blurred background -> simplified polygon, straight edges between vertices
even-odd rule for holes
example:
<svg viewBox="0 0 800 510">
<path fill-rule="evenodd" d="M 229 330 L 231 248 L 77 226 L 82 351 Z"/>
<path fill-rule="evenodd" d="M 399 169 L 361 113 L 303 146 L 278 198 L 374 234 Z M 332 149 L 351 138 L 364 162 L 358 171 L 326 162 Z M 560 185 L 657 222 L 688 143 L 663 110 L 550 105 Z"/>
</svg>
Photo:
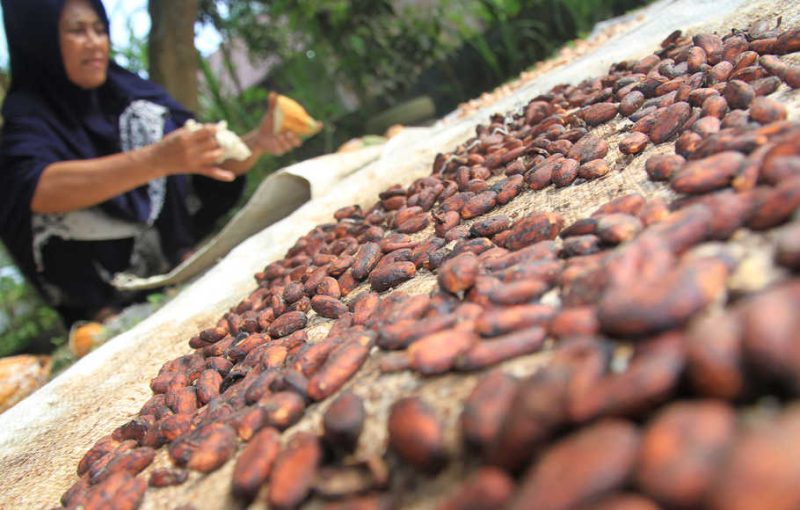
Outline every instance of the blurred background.
<svg viewBox="0 0 800 510">
<path fill-rule="evenodd" d="M 458 105 L 508 81 L 578 38 L 585 37 L 598 21 L 617 16 L 644 4 L 643 0 L 104 0 L 110 19 L 114 57 L 121 65 L 165 85 L 180 101 L 196 111 L 199 118 L 210 122 L 225 119 L 234 131 L 242 134 L 256 125 L 264 111 L 269 89 L 298 99 L 311 115 L 325 123 L 323 132 L 306 142 L 301 148 L 282 158 L 264 158 L 249 176 L 243 204 L 264 177 L 288 164 L 334 151 L 349 140 L 383 134 L 391 125 L 426 125 L 454 110 Z M 53 353 L 53 374 L 74 361 L 75 354 L 65 347 L 68 335 L 55 312 L 42 304 L 0 245 L 0 357 L 20 353 Z M 4 33 L 0 47 L 0 96 L 8 85 L 8 57 Z M 170 291 L 151 294 L 140 319 L 169 298 Z"/>
</svg>

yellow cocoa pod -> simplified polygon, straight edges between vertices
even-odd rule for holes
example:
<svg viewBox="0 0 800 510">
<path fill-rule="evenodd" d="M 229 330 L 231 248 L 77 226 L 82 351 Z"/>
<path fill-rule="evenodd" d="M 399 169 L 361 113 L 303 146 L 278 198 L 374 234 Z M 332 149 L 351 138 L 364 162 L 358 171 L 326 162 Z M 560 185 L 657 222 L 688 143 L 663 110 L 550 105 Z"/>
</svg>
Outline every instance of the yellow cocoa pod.
<svg viewBox="0 0 800 510">
<path fill-rule="evenodd" d="M 273 112 L 273 130 L 275 133 L 288 132 L 293 132 L 302 137 L 307 137 L 315 134 L 320 131 L 322 127 L 322 123 L 312 118 L 300 104 L 294 100 L 284 95 L 277 95 Z"/>
</svg>

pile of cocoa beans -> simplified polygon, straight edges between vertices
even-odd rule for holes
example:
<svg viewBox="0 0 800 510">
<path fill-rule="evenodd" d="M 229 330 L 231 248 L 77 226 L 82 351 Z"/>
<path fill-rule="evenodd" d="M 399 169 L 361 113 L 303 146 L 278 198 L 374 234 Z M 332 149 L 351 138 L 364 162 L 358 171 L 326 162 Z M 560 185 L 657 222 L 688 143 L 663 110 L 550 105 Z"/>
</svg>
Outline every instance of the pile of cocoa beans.
<svg viewBox="0 0 800 510">
<path fill-rule="evenodd" d="M 800 30 L 778 26 L 763 21 L 725 35 L 672 33 L 655 53 L 640 60 L 613 64 L 607 75 L 556 88 L 532 99 L 522 111 L 495 115 L 471 138 L 450 152 L 437 155 L 430 176 L 384 190 L 370 209 L 350 205 L 299 239 L 285 255 L 255 275 L 258 287 L 213 326 L 191 337 L 189 354 L 165 363 L 150 385 L 154 394 L 135 418 L 98 440 L 78 464 L 76 483 L 60 499 L 64 508 L 137 508 L 146 494 L 235 462 L 230 491 L 243 505 L 259 497 L 276 509 L 296 508 L 312 499 L 331 509 L 401 508 L 411 487 L 396 483 L 392 471 L 408 468 L 419 481 L 434 477 L 454 461 L 472 468 L 462 485 L 436 502 L 440 509 L 637 509 L 787 510 L 800 508 L 800 409 L 792 403 L 800 391 L 800 224 L 800 124 L 788 121 L 786 108 L 776 97 L 800 86 L 800 69 L 781 56 L 800 51 Z M 463 449 L 452 452 L 434 403 L 411 394 L 397 400 L 389 411 L 386 455 L 361 457 L 358 446 L 370 407 L 345 386 L 371 357 L 383 373 L 411 371 L 422 377 L 486 370 L 463 405 L 457 432 Z M 651 144 L 670 149 L 648 157 L 643 170 L 675 200 L 625 193 L 569 225 L 558 211 L 536 211 L 515 218 L 511 206 L 548 187 L 586 186 L 612 172 L 626 171 Z M 729 283 L 742 261 L 730 245 L 743 235 L 757 235 L 769 248 L 777 278 L 754 290 L 733 292 Z M 331 397 L 319 433 L 297 432 L 283 440 L 281 432 L 299 421 L 309 408 Z M 541 368 L 522 378 L 504 371 L 504 362 L 543 351 L 550 356 Z M 615 148 L 590 130 L 605 122 L 625 134 Z M 149 468 L 159 448 L 165 449 L 174 467 Z M 430 293 L 415 293 L 414 281 L 437 280 Z M 325 338 L 309 337 L 310 326 L 329 325 Z M 611 149 L 623 154 L 613 166 L 606 159 Z"/>
</svg>

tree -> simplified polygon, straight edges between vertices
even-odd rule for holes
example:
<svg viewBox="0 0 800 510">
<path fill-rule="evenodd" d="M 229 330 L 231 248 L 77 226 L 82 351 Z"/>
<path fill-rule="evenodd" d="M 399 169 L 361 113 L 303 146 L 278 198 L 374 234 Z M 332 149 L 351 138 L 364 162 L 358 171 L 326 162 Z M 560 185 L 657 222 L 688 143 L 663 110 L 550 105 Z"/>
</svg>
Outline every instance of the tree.
<svg viewBox="0 0 800 510">
<path fill-rule="evenodd" d="M 198 66 L 198 57 L 194 42 L 194 25 L 198 15 L 198 0 L 149 0 L 148 8 L 151 20 L 151 29 L 148 42 L 149 75 L 151 79 L 165 87 L 168 92 L 191 111 L 197 112 L 198 106 L 197 82 Z"/>
</svg>

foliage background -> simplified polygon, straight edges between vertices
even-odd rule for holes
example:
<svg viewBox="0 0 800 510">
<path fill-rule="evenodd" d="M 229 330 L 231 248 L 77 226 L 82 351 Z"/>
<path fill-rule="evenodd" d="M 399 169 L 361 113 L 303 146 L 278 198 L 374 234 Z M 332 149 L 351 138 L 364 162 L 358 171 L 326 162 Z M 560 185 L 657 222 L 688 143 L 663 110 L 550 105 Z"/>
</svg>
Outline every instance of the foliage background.
<svg viewBox="0 0 800 510">
<path fill-rule="evenodd" d="M 263 82 L 255 86 L 227 93 L 206 60 L 199 59 L 206 85 L 200 89 L 200 117 L 212 121 L 226 119 L 233 130 L 242 133 L 256 126 L 264 110 L 268 90 L 276 90 L 299 100 L 311 114 L 325 123 L 325 130 L 295 151 L 281 158 L 264 157 L 249 175 L 245 201 L 263 178 L 282 166 L 335 150 L 342 142 L 365 134 L 371 119 L 390 108 L 421 96 L 432 98 L 438 117 L 452 111 L 456 106 L 517 76 L 521 71 L 546 58 L 571 39 L 587 35 L 595 23 L 644 4 L 644 0 L 199 0 L 199 21 L 212 24 L 221 34 L 226 73 L 235 77 L 234 41 L 242 41 L 255 61 L 269 59 L 277 62 Z M 33 290 L 10 271 L 0 272 L 0 355 L 45 350 L 64 344 L 66 333 L 54 312 L 40 301 Z M 133 71 L 147 70 L 147 40 L 132 36 L 128 44 L 116 54 Z M 0 268 L 11 264 L 6 255 L 0 251 Z"/>
</svg>

